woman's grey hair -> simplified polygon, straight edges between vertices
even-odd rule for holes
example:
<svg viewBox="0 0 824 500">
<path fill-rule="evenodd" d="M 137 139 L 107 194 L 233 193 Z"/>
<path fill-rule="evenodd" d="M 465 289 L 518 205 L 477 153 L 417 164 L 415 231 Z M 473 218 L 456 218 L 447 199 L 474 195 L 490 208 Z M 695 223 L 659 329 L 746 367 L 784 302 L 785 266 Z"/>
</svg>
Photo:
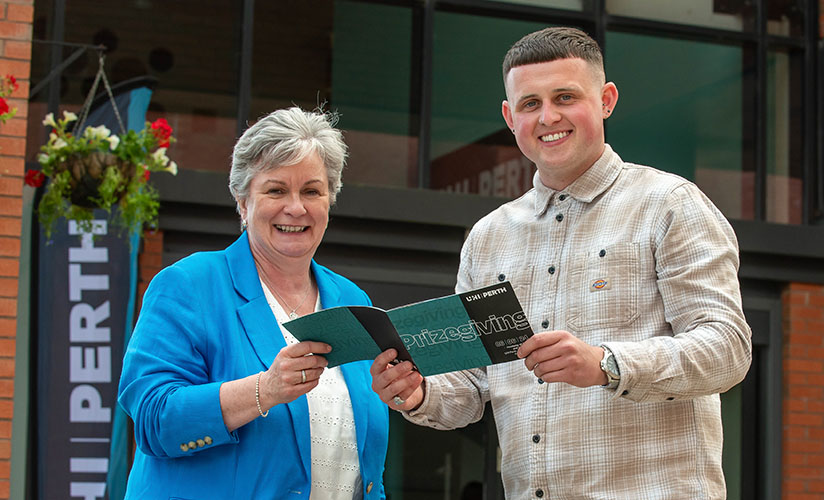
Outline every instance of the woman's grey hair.
<svg viewBox="0 0 824 500">
<path fill-rule="evenodd" d="M 244 132 L 234 147 L 231 170 L 229 176 L 229 189 L 236 202 L 248 198 L 250 181 L 260 172 L 283 166 L 293 165 L 301 161 L 313 152 L 317 153 L 326 168 L 329 185 L 330 205 L 334 204 L 342 185 L 342 172 L 347 156 L 347 147 L 343 140 L 341 131 L 334 127 L 337 121 L 337 114 L 320 110 L 306 111 L 298 107 L 277 110 L 261 118 Z"/>
</svg>

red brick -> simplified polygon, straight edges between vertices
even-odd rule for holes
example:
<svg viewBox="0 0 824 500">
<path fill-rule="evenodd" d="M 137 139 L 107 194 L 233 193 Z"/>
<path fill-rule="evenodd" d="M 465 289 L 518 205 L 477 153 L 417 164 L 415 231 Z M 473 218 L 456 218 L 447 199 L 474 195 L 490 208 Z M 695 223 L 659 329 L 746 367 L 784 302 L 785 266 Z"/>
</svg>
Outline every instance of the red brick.
<svg viewBox="0 0 824 500">
<path fill-rule="evenodd" d="M 796 282 L 788 284 L 787 288 L 790 291 L 803 291 L 815 293 L 821 293 L 824 288 L 822 285 L 801 283 Z"/>
<path fill-rule="evenodd" d="M 809 374 L 807 377 L 807 382 L 811 385 L 815 386 L 824 387 L 824 374 Z"/>
<path fill-rule="evenodd" d="M 0 136 L 0 150 L 4 155 L 19 156 L 25 156 L 25 139 L 21 137 Z"/>
<path fill-rule="evenodd" d="M 818 468 L 808 467 L 802 467 L 794 466 L 789 468 L 792 472 L 792 476 L 798 478 L 806 478 L 815 479 L 821 477 L 821 472 Z"/>
<path fill-rule="evenodd" d="M 0 480 L 0 498 L 7 499 L 9 498 L 10 490 L 10 482 L 7 480 Z"/>
<path fill-rule="evenodd" d="M 6 460 L 2 460 L 0 463 L 0 479 L 10 479 L 10 461 Z M 9 498 L 7 496 L 2 498 Z M 12 436 L 8 436 L 9 439 Z"/>
<path fill-rule="evenodd" d="M 21 196 L 22 192 L 23 184 L 23 177 L 12 177 L 0 176 L 0 195 L 10 195 Z"/>
<path fill-rule="evenodd" d="M 30 5 L 15 4 L 11 3 L 8 5 L 7 16 L 6 16 L 9 21 L 14 21 L 28 23 L 32 23 L 33 17 L 34 7 Z"/>
<path fill-rule="evenodd" d="M 17 311 L 17 302 L 16 298 L 0 298 L 0 316 L 4 316 L 11 317 L 16 315 Z M 4 356 L 6 354 L 2 354 L 2 348 L 0 348 L 0 356 Z M 12 351 L 12 357 L 14 354 Z"/>
<path fill-rule="evenodd" d="M 29 42 L 5 40 L 4 57 L 12 59 L 17 59 L 30 60 L 31 54 L 31 43 Z M 17 83 L 21 83 L 19 79 Z"/>
<path fill-rule="evenodd" d="M 16 319 L 12 318 L 0 318 L 0 337 L 14 337 L 16 334 Z M 0 377 L 3 376 L 1 373 Z"/>
<path fill-rule="evenodd" d="M 0 420 L 0 438 L 7 438 L 5 439 L 11 438 L 12 426 L 11 421 L 5 420 Z"/>
<path fill-rule="evenodd" d="M 13 197 L 7 196 L 0 196 L 0 216 L 14 216 L 18 217 L 22 216 L 22 198 Z"/>
<path fill-rule="evenodd" d="M 0 257 L 19 257 L 20 253 L 20 239 L 16 238 L 0 237 Z"/>
<path fill-rule="evenodd" d="M 21 236 L 21 226 L 22 222 L 21 218 L 17 217 L 0 217 L 0 235 L 9 236 Z"/>
<path fill-rule="evenodd" d="M 15 278 L 4 278 L 0 277 L 0 297 L 17 297 L 18 289 L 18 280 Z"/>
<path fill-rule="evenodd" d="M 824 454 L 806 454 L 806 458 L 808 465 L 813 466 L 819 466 L 824 467 Z"/>
<path fill-rule="evenodd" d="M 783 483 L 783 490 L 786 492 L 800 492 L 805 490 L 806 486 L 805 482 L 800 481 L 796 480 L 788 479 L 785 472 L 785 477 Z"/>
<path fill-rule="evenodd" d="M 804 398 L 821 399 L 824 395 L 824 393 L 821 387 L 792 386 L 790 386 L 787 391 L 787 395 L 792 398 Z"/>
<path fill-rule="evenodd" d="M 799 453 L 819 453 L 824 451 L 824 447 L 821 442 L 812 440 L 802 440 L 798 441 L 791 441 L 787 442 L 785 451 Z"/>
<path fill-rule="evenodd" d="M 0 397 L 13 398 L 14 394 L 14 379 L 2 379 L 0 382 Z"/>
<path fill-rule="evenodd" d="M 807 402 L 802 400 L 794 399 L 785 399 L 784 402 L 783 408 L 785 412 L 803 412 L 807 410 Z"/>
<path fill-rule="evenodd" d="M 785 361 L 784 366 L 785 371 L 791 372 L 822 373 L 824 370 L 824 363 L 813 360 L 806 360 L 790 359 Z"/>
<path fill-rule="evenodd" d="M 824 319 L 824 310 L 819 308 L 815 308 L 808 306 L 799 306 L 797 307 L 792 307 L 790 311 L 791 317 L 794 319 L 819 320 Z"/>
<path fill-rule="evenodd" d="M 0 418 L 7 419 L 11 419 L 13 414 L 13 400 L 0 400 Z M 0 439 L 0 448 L 2 448 L 1 444 L 4 440 Z M 7 458 L 7 457 L 0 454 L 0 458 Z"/>
<path fill-rule="evenodd" d="M 807 465 L 807 454 L 797 453 L 786 453 L 783 457 L 783 461 L 785 465 L 792 466 L 803 466 Z"/>
<path fill-rule="evenodd" d="M 815 413 L 824 413 L 824 401 L 807 401 L 807 411 Z"/>
<path fill-rule="evenodd" d="M 820 496 L 816 494 L 798 493 L 790 493 L 786 495 L 782 495 L 782 500 L 821 500 Z"/>
<path fill-rule="evenodd" d="M 783 298 L 784 304 L 794 306 L 800 305 L 804 306 L 808 305 L 809 293 L 803 292 L 792 291 L 785 294 Z"/>
<path fill-rule="evenodd" d="M 28 23 L 11 22 L 7 20 L 5 21 L 0 21 L 0 38 L 4 39 L 25 40 L 30 40 L 32 33 L 32 25 Z M 25 73 L 28 77 L 28 72 Z"/>
<path fill-rule="evenodd" d="M 17 137 L 25 138 L 27 133 L 27 127 L 26 120 L 22 118 L 18 118 L 16 113 L 15 118 L 14 118 L 4 123 L 0 129 L 0 133 L 4 136 Z M 0 150 L 0 154 L 8 154 L 4 151 Z"/>
</svg>

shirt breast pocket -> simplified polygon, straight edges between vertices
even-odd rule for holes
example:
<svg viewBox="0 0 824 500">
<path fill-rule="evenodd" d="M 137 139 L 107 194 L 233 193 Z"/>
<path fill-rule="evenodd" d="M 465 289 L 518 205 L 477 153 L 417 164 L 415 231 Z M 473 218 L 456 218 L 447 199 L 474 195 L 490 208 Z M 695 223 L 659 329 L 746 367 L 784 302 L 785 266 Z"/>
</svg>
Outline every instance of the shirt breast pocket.
<svg viewBox="0 0 824 500">
<path fill-rule="evenodd" d="M 638 317 L 638 293 L 640 258 L 640 245 L 636 243 L 620 243 L 592 249 L 574 260 L 568 282 L 569 297 L 567 323 L 570 329 L 580 331 L 628 326 Z"/>
</svg>

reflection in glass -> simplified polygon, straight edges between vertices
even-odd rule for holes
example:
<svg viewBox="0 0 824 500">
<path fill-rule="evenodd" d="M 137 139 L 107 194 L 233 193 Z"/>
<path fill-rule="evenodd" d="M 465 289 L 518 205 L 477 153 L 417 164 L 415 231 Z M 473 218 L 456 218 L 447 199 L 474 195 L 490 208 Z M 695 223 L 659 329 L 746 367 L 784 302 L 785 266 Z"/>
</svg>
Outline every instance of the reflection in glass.
<svg viewBox="0 0 824 500">
<path fill-rule="evenodd" d="M 514 198 L 531 188 L 534 166 L 520 152 L 501 115 L 501 104 L 505 97 L 501 71 L 503 57 L 510 46 L 525 34 L 547 27 L 542 24 L 441 12 L 435 12 L 435 44 L 433 55 L 431 146 L 431 188 L 444 190 Z"/>
<path fill-rule="evenodd" d="M 786 52 L 770 51 L 767 58 L 767 137 L 766 148 L 767 192 L 766 205 L 768 222 L 800 224 L 802 216 L 802 173 L 801 142 L 802 138 L 801 127 L 802 112 L 799 101 L 801 76 L 799 63 Z"/>
<path fill-rule="evenodd" d="M 804 8 L 801 4 L 801 0 L 783 0 L 779 1 L 766 1 L 767 15 L 767 32 L 771 35 L 779 35 L 784 36 L 799 37 L 803 36 L 804 18 Z"/>
<path fill-rule="evenodd" d="M 164 4 L 162 16 L 147 2 L 108 3 L 89 0 L 66 1 L 65 42 L 107 46 L 106 71 L 111 84 L 146 75 L 156 77 L 158 81 L 149 105 L 147 120 L 165 117 L 173 128 L 178 141 L 169 149 L 169 156 L 175 159 L 180 168 L 228 171 L 230 154 L 236 133 L 237 85 L 236 56 L 240 13 L 235 4 L 211 0 L 184 0 Z M 61 109 L 79 109 L 89 91 L 98 66 L 95 51 L 88 51 L 61 74 Z M 33 49 L 32 85 L 45 77 L 51 46 L 38 44 Z M 37 2 L 34 25 L 39 39 L 48 39 L 51 12 L 47 2 L 42 6 Z M 30 109 L 30 114 L 44 115 L 47 88 L 37 97 L 38 103 Z M 29 120 L 31 128 L 44 129 L 38 120 Z M 73 52 L 74 48 L 65 48 L 64 59 Z M 36 149 L 43 141 L 29 141 Z"/>
<path fill-rule="evenodd" d="M 607 141 L 625 161 L 648 165 L 680 175 L 695 182 L 729 218 L 751 218 L 753 175 L 742 170 L 742 49 L 738 47 L 612 32 L 608 32 L 606 39 L 606 72 L 608 80 L 615 82 L 619 91 L 619 100 L 614 113 L 607 121 Z"/>
<path fill-rule="evenodd" d="M 592 0 L 499 0 L 503 3 L 509 3 L 529 5 L 541 7 L 578 11 L 587 10 L 591 10 L 591 6 Z"/>
<path fill-rule="evenodd" d="M 339 125 L 344 131 L 350 154 L 344 178 L 344 182 L 403 187 L 418 187 L 417 167 L 418 149 L 417 111 L 411 103 L 412 81 L 412 42 L 413 18 L 411 8 L 347 1 L 336 1 L 334 16 L 334 41 L 332 53 L 331 107 L 341 113 Z"/>
<path fill-rule="evenodd" d="M 722 2 L 715 0 L 606 0 L 606 9 L 609 14 L 682 24 L 738 31 L 752 30 L 754 23 L 754 9 L 746 2 Z"/>
</svg>

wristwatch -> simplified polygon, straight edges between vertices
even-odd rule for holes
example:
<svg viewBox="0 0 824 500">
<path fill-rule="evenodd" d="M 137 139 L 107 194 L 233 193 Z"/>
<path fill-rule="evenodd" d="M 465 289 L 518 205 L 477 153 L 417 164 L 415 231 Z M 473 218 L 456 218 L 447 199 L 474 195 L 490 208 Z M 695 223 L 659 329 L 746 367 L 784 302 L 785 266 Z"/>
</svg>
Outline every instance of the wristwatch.
<svg viewBox="0 0 824 500">
<path fill-rule="evenodd" d="M 600 363 L 600 367 L 607 377 L 607 384 L 601 386 L 614 391 L 618 386 L 620 382 L 620 371 L 612 351 L 606 345 L 599 345 L 604 351 L 604 355 Z"/>
</svg>

